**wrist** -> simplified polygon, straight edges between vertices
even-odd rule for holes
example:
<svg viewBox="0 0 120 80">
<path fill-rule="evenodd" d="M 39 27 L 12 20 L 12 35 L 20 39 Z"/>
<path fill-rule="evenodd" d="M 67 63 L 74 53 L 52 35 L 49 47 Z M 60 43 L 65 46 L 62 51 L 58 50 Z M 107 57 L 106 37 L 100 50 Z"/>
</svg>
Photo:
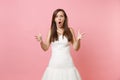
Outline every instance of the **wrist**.
<svg viewBox="0 0 120 80">
<path fill-rule="evenodd" d="M 44 42 L 42 40 L 38 42 L 41 44 Z"/>
<path fill-rule="evenodd" d="M 82 38 L 77 38 L 78 41 L 82 40 L 80 39 Z"/>
</svg>

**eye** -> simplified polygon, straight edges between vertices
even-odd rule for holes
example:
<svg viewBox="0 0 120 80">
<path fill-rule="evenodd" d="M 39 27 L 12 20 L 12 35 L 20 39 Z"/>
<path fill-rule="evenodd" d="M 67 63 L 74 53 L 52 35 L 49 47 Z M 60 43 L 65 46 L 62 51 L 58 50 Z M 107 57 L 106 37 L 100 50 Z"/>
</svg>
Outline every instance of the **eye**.
<svg viewBox="0 0 120 80">
<path fill-rule="evenodd" d="M 65 17 L 62 15 L 60 15 L 60 17 Z"/>
</svg>

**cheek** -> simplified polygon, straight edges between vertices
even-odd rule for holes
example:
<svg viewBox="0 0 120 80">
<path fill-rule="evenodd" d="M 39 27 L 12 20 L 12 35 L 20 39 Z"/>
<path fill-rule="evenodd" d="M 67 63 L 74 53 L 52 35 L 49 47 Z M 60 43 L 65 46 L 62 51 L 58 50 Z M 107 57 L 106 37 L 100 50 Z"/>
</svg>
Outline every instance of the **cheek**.
<svg viewBox="0 0 120 80">
<path fill-rule="evenodd" d="M 55 18 L 55 22 L 57 22 L 57 18 Z"/>
<path fill-rule="evenodd" d="M 63 18 L 62 21 L 65 21 L 65 18 Z"/>
</svg>

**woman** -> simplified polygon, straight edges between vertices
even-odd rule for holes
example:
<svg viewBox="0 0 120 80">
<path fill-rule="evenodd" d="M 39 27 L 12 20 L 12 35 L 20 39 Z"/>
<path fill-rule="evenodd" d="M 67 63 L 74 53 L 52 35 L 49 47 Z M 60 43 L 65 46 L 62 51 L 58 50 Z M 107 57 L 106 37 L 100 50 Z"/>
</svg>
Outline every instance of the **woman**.
<svg viewBox="0 0 120 80">
<path fill-rule="evenodd" d="M 46 69 L 42 78 L 42 80 L 81 80 L 80 76 L 72 60 L 72 58 L 70 54 L 70 45 L 71 43 L 73 47 L 76 51 L 79 50 L 80 46 L 80 41 L 82 37 L 83 34 L 79 34 L 81 33 L 78 31 L 78 35 L 76 39 L 74 32 L 72 28 L 68 27 L 68 19 L 66 14 L 64 10 L 62 9 L 56 9 L 53 13 L 52 19 L 51 26 L 50 30 L 49 30 L 46 42 L 43 42 L 42 37 L 43 36 L 39 35 L 35 36 L 38 41 L 40 42 L 41 47 L 44 51 L 48 51 L 50 44 L 52 48 L 52 54 L 48 65 Z"/>
</svg>

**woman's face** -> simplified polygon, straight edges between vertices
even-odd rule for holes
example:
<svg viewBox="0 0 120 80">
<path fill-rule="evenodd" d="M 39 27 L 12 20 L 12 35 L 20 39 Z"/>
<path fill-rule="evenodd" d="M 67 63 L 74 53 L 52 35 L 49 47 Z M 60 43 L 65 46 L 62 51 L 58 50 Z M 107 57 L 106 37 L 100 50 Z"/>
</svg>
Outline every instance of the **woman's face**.
<svg viewBox="0 0 120 80">
<path fill-rule="evenodd" d="M 62 28 L 64 23 L 65 19 L 64 13 L 61 11 L 59 11 L 56 16 L 55 19 L 55 20 L 57 27 Z"/>
</svg>

